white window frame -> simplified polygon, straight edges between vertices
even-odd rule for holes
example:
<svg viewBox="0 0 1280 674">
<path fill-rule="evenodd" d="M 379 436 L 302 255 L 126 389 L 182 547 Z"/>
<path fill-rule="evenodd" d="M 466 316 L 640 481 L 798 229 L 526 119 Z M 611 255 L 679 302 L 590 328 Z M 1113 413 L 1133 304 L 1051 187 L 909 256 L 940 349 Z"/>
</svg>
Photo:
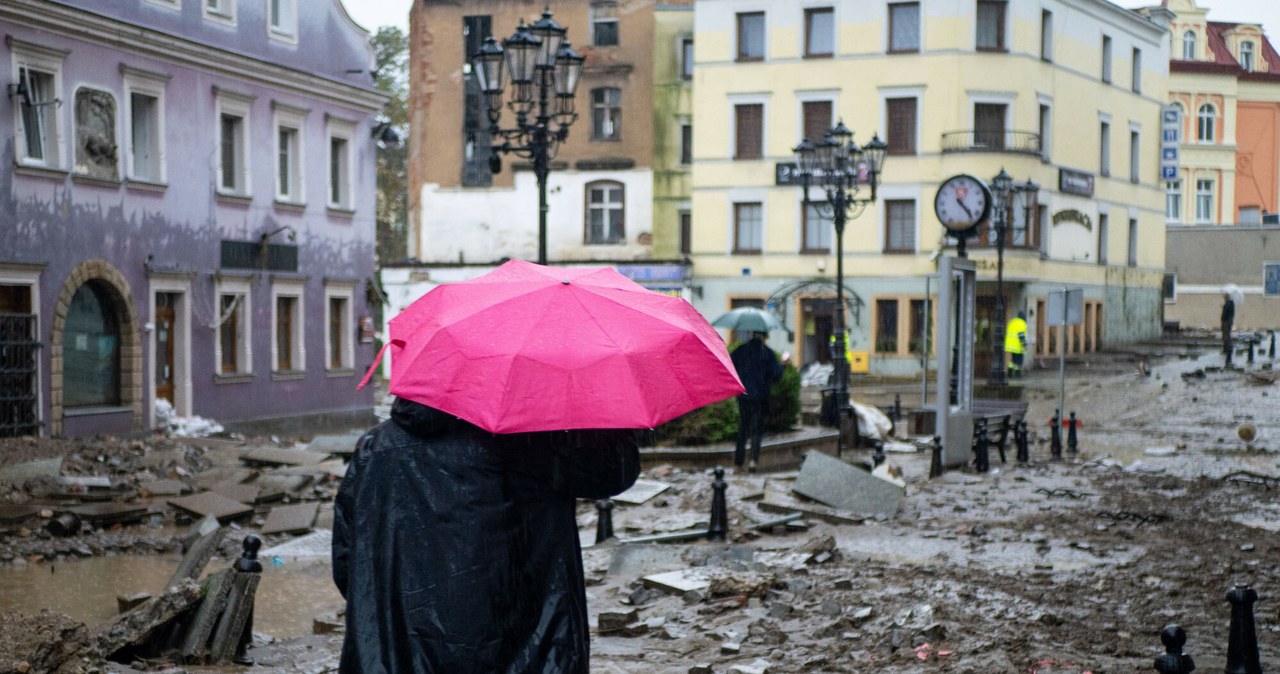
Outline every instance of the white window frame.
<svg viewBox="0 0 1280 674">
<path fill-rule="evenodd" d="M 182 6 L 182 0 L 146 0 L 146 3 L 169 9 L 180 10 Z"/>
<path fill-rule="evenodd" d="M 167 273 L 150 277 L 149 284 L 148 306 L 152 322 L 151 326 L 154 331 L 155 301 L 157 293 L 169 293 L 179 295 L 181 304 L 175 313 L 175 330 L 182 340 L 174 344 L 174 411 L 180 416 L 190 416 L 192 408 L 192 388 L 191 365 L 192 361 L 191 316 L 191 282 L 185 278 Z M 155 335 L 153 331 L 151 337 L 147 340 L 148 362 L 154 367 L 157 359 Z M 147 377 L 150 398 L 155 399 L 156 385 L 153 377 Z M 149 426 L 154 426 L 154 405 L 149 412 Z"/>
<path fill-rule="evenodd" d="M 838 101 L 840 90 L 830 89 L 832 90 L 819 90 L 799 92 L 796 95 L 796 102 L 795 106 L 796 122 L 794 137 L 798 139 L 804 137 L 804 107 L 806 103 L 817 103 L 826 102 L 831 104 L 831 118 L 826 125 L 828 129 L 834 127 L 839 109 Z M 820 139 L 811 139 L 811 142 L 820 142 Z M 734 131 L 736 139 L 736 127 Z M 736 121 L 736 114 L 733 119 Z M 881 128 L 885 128 L 882 124 Z"/>
<path fill-rule="evenodd" d="M 1240 43 L 1239 51 L 1241 68 L 1246 71 L 1252 71 L 1256 68 L 1257 58 L 1257 52 L 1255 44 L 1252 40 L 1245 40 Z"/>
<path fill-rule="evenodd" d="M 355 123 L 330 117 L 326 120 L 325 165 L 326 203 L 329 208 L 344 210 L 354 209 L 353 188 L 353 168 Z M 338 199 L 334 199 L 332 175 L 332 142 L 335 138 L 345 140 L 345 155 L 342 159 L 340 183 L 343 193 L 338 195 Z"/>
<path fill-rule="evenodd" d="M 918 53 L 924 51 L 924 25 L 925 13 L 922 0 L 892 0 L 886 3 L 884 15 L 884 24 L 885 28 L 883 52 L 887 54 L 905 54 Z M 917 11 L 917 43 L 914 50 L 892 50 L 893 44 L 893 36 L 891 32 L 893 25 L 893 6 L 915 3 Z M 840 26 L 837 21 L 836 27 L 837 33 Z"/>
<path fill-rule="evenodd" d="M 1053 98 L 1039 94 L 1037 98 L 1037 123 L 1040 127 L 1041 158 L 1043 162 L 1049 162 L 1052 154 L 1051 150 L 1053 137 L 1052 129 L 1053 121 Z"/>
<path fill-rule="evenodd" d="M 1046 9 L 1042 9 L 1041 16 L 1041 48 L 1040 59 L 1046 62 L 1054 62 L 1054 56 L 1053 11 Z"/>
<path fill-rule="evenodd" d="M 1179 223 L 1182 221 L 1183 181 L 1180 177 L 1176 179 L 1165 181 L 1165 191 L 1166 197 L 1165 204 L 1165 217 L 1167 223 Z"/>
<path fill-rule="evenodd" d="M 1134 46 L 1132 50 L 1131 77 L 1131 90 L 1135 93 L 1141 93 L 1142 89 L 1142 50 Z"/>
<path fill-rule="evenodd" d="M 1131 122 L 1129 127 L 1130 135 L 1130 141 L 1129 145 L 1130 153 L 1130 173 L 1129 178 L 1131 183 L 1139 183 L 1141 180 L 1141 128 L 1140 124 Z"/>
<path fill-rule="evenodd" d="M 1139 250 L 1138 245 L 1139 221 L 1137 214 L 1131 212 L 1128 221 L 1127 262 L 1127 266 L 1132 267 L 1137 267 Z"/>
<path fill-rule="evenodd" d="M 1112 83 L 1113 79 L 1113 61 L 1114 41 L 1110 35 L 1103 34 L 1101 44 L 1101 69 L 1100 78 L 1103 83 Z"/>
<path fill-rule="evenodd" d="M 251 110 L 254 97 L 216 89 L 216 107 L 214 137 L 217 144 L 217 169 L 215 173 L 217 194 L 246 197 L 251 196 L 252 174 L 249 158 L 249 139 L 251 135 Z M 235 169 L 238 177 L 235 189 L 224 188 L 222 147 L 222 118 L 225 114 L 241 118 L 239 137 L 237 144 L 238 155 Z"/>
<path fill-rule="evenodd" d="M 7 37 L 6 41 L 11 51 L 11 82 L 18 82 L 23 68 L 52 75 L 54 96 L 53 111 L 48 117 L 53 123 L 53 128 L 46 131 L 44 136 L 45 150 L 43 159 L 31 159 L 25 146 L 25 137 L 20 110 L 20 104 L 16 98 L 11 98 L 14 121 L 15 152 L 17 163 L 22 165 L 64 170 L 70 165 L 66 158 L 63 102 L 63 64 L 71 51 L 51 48 Z"/>
<path fill-rule="evenodd" d="M 214 354 L 213 367 L 217 377 L 238 377 L 252 375 L 252 354 L 252 297 L 251 278 L 223 278 L 216 281 L 214 303 Z M 233 373 L 222 373 L 222 346 L 221 333 L 222 323 L 225 318 L 222 314 L 222 298 L 226 295 L 243 295 L 237 308 L 240 317 L 237 327 L 237 371 Z"/>
<path fill-rule="evenodd" d="M 1177 303 L 1177 289 L 1178 285 L 1177 280 L 1177 274 L 1172 272 L 1165 272 L 1164 277 L 1172 277 L 1172 296 L 1165 296 L 1162 286 L 1162 296 L 1164 304 L 1168 305 Z"/>
<path fill-rule="evenodd" d="M 748 161 L 761 161 L 769 158 L 769 143 L 770 137 L 769 125 L 770 115 L 769 94 L 729 94 L 728 99 L 728 116 L 727 127 L 729 131 L 728 138 L 727 157 L 732 160 L 736 159 L 737 151 L 737 121 L 736 108 L 740 105 L 752 105 L 757 104 L 762 106 L 761 121 L 761 159 Z M 802 104 L 797 108 L 802 110 Z M 833 107 L 833 112 L 838 108 Z"/>
<path fill-rule="evenodd" d="M 1217 107 L 1211 103 L 1204 103 L 1197 109 L 1196 122 L 1196 143 L 1211 144 L 1216 142 L 1216 130 L 1218 115 Z M 1208 108 L 1210 114 L 1208 115 L 1209 124 L 1207 128 L 1208 132 L 1207 137 L 1202 133 L 1205 108 Z"/>
<path fill-rule="evenodd" d="M 608 178 L 589 182 L 584 185 L 584 197 L 586 217 L 584 229 L 584 245 L 590 246 L 623 245 L 627 244 L 626 187 L 623 182 Z M 622 238 L 617 241 L 609 241 L 608 215 L 616 211 L 621 219 Z M 600 239 L 593 240 L 591 236 L 592 222 L 592 214 L 597 211 L 604 213 L 605 226 L 602 230 Z M 592 202 L 592 192 L 599 190 L 604 191 L 603 196 L 607 199 L 613 194 L 618 200 L 607 200 L 596 204 Z"/>
<path fill-rule="evenodd" d="M 266 0 L 265 8 L 267 31 L 270 38 L 293 44 L 298 43 L 298 0 Z M 273 3 L 279 7 L 280 23 L 274 23 L 272 16 Z"/>
<path fill-rule="evenodd" d="M 272 285 L 271 298 L 271 353 L 272 371 L 277 374 L 306 372 L 305 313 L 305 280 L 297 280 L 275 280 Z M 280 297 L 290 297 L 295 300 L 291 325 L 293 330 L 291 359 L 293 366 L 291 370 L 281 370 L 277 331 L 279 326 L 278 301 Z"/>
<path fill-rule="evenodd" d="M 1182 60 L 1197 60 L 1198 56 L 1198 36 L 1194 30 L 1188 30 L 1183 33 L 1182 38 L 1182 46 L 1181 50 Z"/>
<path fill-rule="evenodd" d="M 354 369 L 354 325 L 353 321 L 354 301 L 354 284 L 349 282 L 325 282 L 323 315 L 324 334 L 324 369 L 331 373 L 345 373 Z M 339 368 L 332 368 L 332 346 L 330 338 L 331 312 L 331 299 L 345 299 L 345 310 L 341 320 L 342 341 Z"/>
<path fill-rule="evenodd" d="M 122 64 L 121 68 L 124 84 L 124 99 L 122 107 L 126 110 L 124 125 L 125 146 L 127 150 L 126 169 L 126 176 L 129 180 L 160 184 L 167 184 L 167 172 L 165 131 L 165 91 L 169 76 L 165 74 L 151 73 L 126 66 Z M 133 120 L 133 93 L 152 97 L 156 99 L 156 127 L 154 132 L 156 175 L 152 177 L 139 177 L 135 162 Z"/>
<path fill-rule="evenodd" d="M 1215 206 L 1214 201 L 1216 186 L 1216 180 L 1211 178 L 1207 179 L 1203 178 L 1196 178 L 1195 205 L 1195 210 L 1194 215 L 1196 224 L 1213 224 Z M 1202 218 L 1201 209 L 1202 198 L 1205 205 L 1204 209 L 1205 213 Z M 1202 189 L 1202 185 L 1207 185 L 1207 189 Z"/>
<path fill-rule="evenodd" d="M 306 202 L 304 169 L 305 165 L 305 152 L 304 131 L 308 110 L 273 102 L 273 167 L 275 198 L 277 202 L 292 204 L 302 204 Z M 294 134 L 294 147 L 290 157 L 288 169 L 290 175 L 282 176 L 279 169 L 280 145 L 280 133 L 282 129 L 291 129 Z M 287 181 L 289 192 L 286 196 L 281 189 Z"/>
<path fill-rule="evenodd" d="M 914 98 L 916 102 L 916 116 L 914 133 L 915 155 L 922 155 L 922 126 L 923 122 L 922 105 L 924 98 L 925 87 L 883 87 L 878 90 L 880 100 L 879 107 L 881 120 L 880 128 L 887 139 L 890 121 L 888 115 L 887 102 L 892 99 L 901 99 Z M 833 98 L 833 115 L 837 109 Z"/>
<path fill-rule="evenodd" d="M 203 7 L 203 14 L 205 19 L 232 26 L 236 25 L 236 20 L 237 0 L 201 0 Z"/>
<path fill-rule="evenodd" d="M 1099 119 L 1099 175 L 1103 177 L 1109 177 L 1111 174 L 1111 165 L 1112 123 L 1109 115 L 1101 115 Z"/>
<path fill-rule="evenodd" d="M 878 250 L 884 255 L 899 255 L 916 253 L 920 250 L 921 242 L 921 206 L 918 189 L 911 186 L 897 186 L 897 189 L 884 189 L 878 197 L 882 204 L 879 228 L 879 235 Z M 889 217 L 889 209 L 887 205 L 889 201 L 898 202 L 912 202 L 914 214 L 911 233 L 913 244 L 911 249 L 888 249 Z"/>
</svg>

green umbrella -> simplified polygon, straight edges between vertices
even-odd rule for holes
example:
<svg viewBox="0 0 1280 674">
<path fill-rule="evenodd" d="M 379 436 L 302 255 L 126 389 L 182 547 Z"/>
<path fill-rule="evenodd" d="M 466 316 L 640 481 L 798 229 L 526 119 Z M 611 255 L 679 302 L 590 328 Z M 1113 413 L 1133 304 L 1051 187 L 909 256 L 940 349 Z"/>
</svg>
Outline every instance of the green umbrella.
<svg viewBox="0 0 1280 674">
<path fill-rule="evenodd" d="M 754 307 L 741 307 L 723 314 L 710 324 L 715 327 L 754 332 L 767 332 L 771 330 L 784 330 L 785 326 L 770 312 Z"/>
</svg>

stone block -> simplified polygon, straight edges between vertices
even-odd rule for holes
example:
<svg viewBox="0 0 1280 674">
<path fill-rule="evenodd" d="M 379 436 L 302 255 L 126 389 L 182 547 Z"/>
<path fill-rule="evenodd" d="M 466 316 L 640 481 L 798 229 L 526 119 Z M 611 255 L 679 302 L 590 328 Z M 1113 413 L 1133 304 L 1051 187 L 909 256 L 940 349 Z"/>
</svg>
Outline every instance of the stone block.
<svg viewBox="0 0 1280 674">
<path fill-rule="evenodd" d="M 883 514 L 891 516 L 897 513 L 904 494 L 903 488 L 873 476 L 866 471 L 823 453 L 814 451 L 807 454 L 804 463 L 792 489 L 796 493 L 837 509 L 855 513 Z"/>
<path fill-rule="evenodd" d="M 642 504 L 657 495 L 670 488 L 669 484 L 650 480 L 638 479 L 630 489 L 613 497 L 614 502 L 635 505 Z"/>
<path fill-rule="evenodd" d="M 309 531 L 314 525 L 319 505 L 313 502 L 272 508 L 260 532 L 264 535 L 278 533 Z"/>
</svg>

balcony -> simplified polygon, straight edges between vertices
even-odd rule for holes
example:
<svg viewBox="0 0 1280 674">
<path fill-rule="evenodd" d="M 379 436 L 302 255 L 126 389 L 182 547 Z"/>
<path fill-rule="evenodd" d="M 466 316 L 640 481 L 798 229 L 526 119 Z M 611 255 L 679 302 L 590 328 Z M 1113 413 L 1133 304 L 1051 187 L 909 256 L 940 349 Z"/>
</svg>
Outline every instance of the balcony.
<svg viewBox="0 0 1280 674">
<path fill-rule="evenodd" d="M 942 137 L 942 153 L 962 152 L 989 152 L 1014 153 L 1040 156 L 1042 151 L 1040 134 L 1031 132 L 1021 131 L 975 130 L 977 131 L 956 131 L 944 133 Z"/>
</svg>

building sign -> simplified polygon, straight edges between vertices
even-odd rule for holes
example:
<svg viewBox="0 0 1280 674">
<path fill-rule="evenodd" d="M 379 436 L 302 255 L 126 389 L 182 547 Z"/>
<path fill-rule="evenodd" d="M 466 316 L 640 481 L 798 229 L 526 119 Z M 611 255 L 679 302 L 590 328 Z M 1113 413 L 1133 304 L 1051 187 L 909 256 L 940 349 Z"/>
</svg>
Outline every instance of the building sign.
<svg viewBox="0 0 1280 674">
<path fill-rule="evenodd" d="M 1182 118 L 1180 108 L 1174 105 L 1167 105 L 1162 112 L 1161 151 L 1160 176 L 1163 181 L 1176 180 L 1178 175 L 1179 152 L 1182 130 Z"/>
<path fill-rule="evenodd" d="M 1264 265 L 1264 295 L 1270 297 L 1280 297 L 1280 262 L 1266 262 Z"/>
<path fill-rule="evenodd" d="M 775 164 L 775 186 L 801 186 L 803 181 L 796 163 L 779 162 Z M 869 169 L 865 163 L 858 163 L 856 184 L 869 184 Z M 819 186 L 824 172 L 816 171 L 810 180 L 810 186 Z"/>
<path fill-rule="evenodd" d="M 651 286 L 656 285 L 670 287 L 674 284 L 677 288 L 683 283 L 685 275 L 683 266 L 678 264 L 634 265 L 619 264 L 615 266 L 619 273 L 642 285 Z"/>
<path fill-rule="evenodd" d="M 297 245 L 273 244 L 263 245 L 261 241 L 245 241 L 221 240 L 220 269 L 258 269 L 267 271 L 290 272 L 298 272 L 298 249 Z"/>
<path fill-rule="evenodd" d="M 1053 224 L 1057 225 L 1068 222 L 1072 222 L 1077 223 L 1089 230 L 1093 229 L 1090 216 L 1078 210 L 1072 209 L 1066 209 L 1055 213 L 1052 217 Z"/>
<path fill-rule="evenodd" d="M 1059 191 L 1063 193 L 1089 197 L 1093 196 L 1094 188 L 1094 176 L 1087 173 L 1065 169 L 1060 169 L 1059 174 Z"/>
</svg>

